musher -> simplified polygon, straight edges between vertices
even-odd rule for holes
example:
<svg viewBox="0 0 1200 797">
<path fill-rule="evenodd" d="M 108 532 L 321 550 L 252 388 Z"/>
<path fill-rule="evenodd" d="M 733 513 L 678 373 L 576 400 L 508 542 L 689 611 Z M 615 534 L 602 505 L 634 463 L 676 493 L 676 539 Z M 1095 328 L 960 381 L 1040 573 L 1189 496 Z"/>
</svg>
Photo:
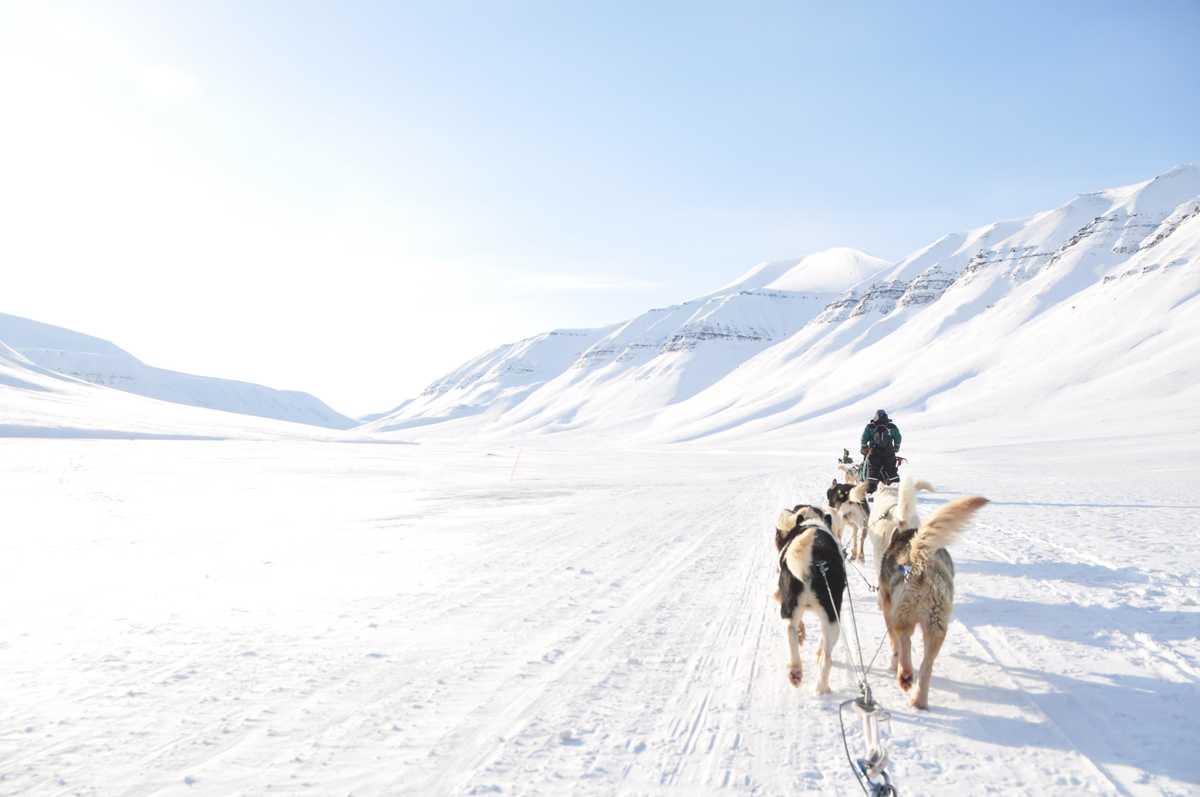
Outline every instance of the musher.
<svg viewBox="0 0 1200 797">
<path fill-rule="evenodd" d="M 898 428 L 889 418 L 885 410 L 880 409 L 864 429 L 861 440 L 861 452 L 864 457 L 864 475 L 867 481 L 867 494 L 874 493 L 880 481 L 886 485 L 894 483 L 899 480 L 896 456 L 901 444 L 901 434 Z"/>
</svg>

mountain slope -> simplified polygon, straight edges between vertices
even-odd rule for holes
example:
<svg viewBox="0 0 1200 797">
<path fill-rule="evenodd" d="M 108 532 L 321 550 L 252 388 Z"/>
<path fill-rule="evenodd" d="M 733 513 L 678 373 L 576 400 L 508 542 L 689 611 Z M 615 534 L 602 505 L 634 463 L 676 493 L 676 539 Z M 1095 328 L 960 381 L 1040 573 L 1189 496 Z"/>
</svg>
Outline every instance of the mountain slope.
<svg viewBox="0 0 1200 797">
<path fill-rule="evenodd" d="M 1059 208 L 942 237 L 891 265 L 851 250 L 832 250 L 805 258 L 761 264 L 714 293 L 676 306 L 653 310 L 599 335 L 575 360 L 511 401 L 474 405 L 472 431 L 521 435 L 578 430 L 607 430 L 661 442 L 795 432 L 842 434 L 882 405 L 912 428 L 955 425 L 985 441 L 995 417 L 1013 415 L 1030 436 L 1069 435 L 1077 418 L 1167 429 L 1173 421 L 1197 419 L 1200 347 L 1200 168 L 1187 164 L 1141 183 L 1077 196 Z M 402 427 L 413 414 L 406 405 L 391 417 Z"/>
<path fill-rule="evenodd" d="M 354 421 L 338 413 L 313 396 L 299 391 L 283 391 L 245 382 L 186 374 L 148 366 L 111 342 L 66 329 L 11 315 L 0 314 L 0 340 L 32 363 L 95 384 L 165 401 L 242 414 L 345 430 L 355 425 Z"/>
<path fill-rule="evenodd" d="M 953 424 L 979 427 L 982 435 L 997 414 L 1019 415 L 1030 431 L 1052 434 L 1076 417 L 1136 420 L 1146 428 L 1156 421 L 1141 408 L 1159 405 L 1174 418 L 1193 417 L 1200 305 L 1193 299 L 1200 288 L 1200 169 L 1183 166 L 1145 183 L 1080 196 L 1056 210 L 943 238 L 900 262 L 884 279 L 846 295 L 789 340 L 747 363 L 720 386 L 656 418 L 656 433 L 672 440 L 722 433 L 745 435 L 787 428 L 797 423 L 830 430 L 863 421 L 877 405 L 906 417 L 909 426 Z"/>
<path fill-rule="evenodd" d="M 468 362 L 431 384 L 418 396 L 379 416 L 369 416 L 363 428 L 372 431 L 386 431 L 468 418 L 486 413 L 492 417 L 519 403 L 540 386 L 566 369 L 612 328 L 570 329 L 556 330 L 496 348 Z"/>
<path fill-rule="evenodd" d="M 0 437 L 145 439 L 340 440 L 362 439 L 357 436 L 318 427 L 196 407 L 153 399 L 95 384 L 40 366 L 0 341 Z"/>
<path fill-rule="evenodd" d="M 746 359 L 794 333 L 841 292 L 888 267 L 887 262 L 851 249 L 834 249 L 801 259 L 762 264 L 718 291 L 678 305 L 654 309 L 624 323 L 600 329 L 558 331 L 495 349 L 432 384 L 422 395 L 362 428 L 372 431 L 384 431 L 468 417 L 487 427 L 547 431 L 628 424 L 705 390 Z"/>
</svg>

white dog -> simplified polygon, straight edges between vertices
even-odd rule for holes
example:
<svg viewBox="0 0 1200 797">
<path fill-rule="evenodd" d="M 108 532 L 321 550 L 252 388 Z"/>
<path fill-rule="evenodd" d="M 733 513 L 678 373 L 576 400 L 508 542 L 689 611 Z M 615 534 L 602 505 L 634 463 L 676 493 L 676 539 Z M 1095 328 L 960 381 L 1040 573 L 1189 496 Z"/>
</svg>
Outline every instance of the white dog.
<svg viewBox="0 0 1200 797">
<path fill-rule="evenodd" d="M 885 548 L 885 534 L 896 522 L 904 528 L 914 527 L 919 524 L 916 512 L 915 501 L 916 493 L 922 491 L 934 491 L 934 486 L 925 480 L 913 481 L 906 477 L 905 482 L 910 488 L 906 494 L 910 499 L 900 506 L 900 496 L 903 491 L 901 484 L 884 485 L 879 483 L 873 497 L 867 527 L 867 535 L 871 543 L 874 567 L 877 575 Z M 853 502 L 867 502 L 866 483 L 862 482 L 850 492 L 849 499 Z"/>
</svg>

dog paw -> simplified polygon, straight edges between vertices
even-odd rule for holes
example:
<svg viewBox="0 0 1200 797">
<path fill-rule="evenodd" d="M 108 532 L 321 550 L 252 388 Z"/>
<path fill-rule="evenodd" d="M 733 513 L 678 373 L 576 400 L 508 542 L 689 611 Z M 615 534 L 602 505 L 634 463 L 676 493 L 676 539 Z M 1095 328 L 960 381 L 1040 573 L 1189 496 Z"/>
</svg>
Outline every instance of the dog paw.
<svg viewBox="0 0 1200 797">
<path fill-rule="evenodd" d="M 790 668 L 788 675 L 788 679 L 793 687 L 799 687 L 802 681 L 802 670 L 799 668 Z"/>
<path fill-rule="evenodd" d="M 814 690 L 816 695 L 827 695 L 832 693 L 832 690 L 829 684 L 825 683 L 826 684 L 818 684 Z"/>
<path fill-rule="evenodd" d="M 910 701 L 910 705 L 914 708 L 920 710 L 928 711 L 928 704 L 927 700 L 922 700 L 915 697 Z"/>
<path fill-rule="evenodd" d="M 907 672 L 900 672 L 898 675 L 898 684 L 902 690 L 907 691 L 913 686 L 913 673 L 909 671 Z"/>
</svg>

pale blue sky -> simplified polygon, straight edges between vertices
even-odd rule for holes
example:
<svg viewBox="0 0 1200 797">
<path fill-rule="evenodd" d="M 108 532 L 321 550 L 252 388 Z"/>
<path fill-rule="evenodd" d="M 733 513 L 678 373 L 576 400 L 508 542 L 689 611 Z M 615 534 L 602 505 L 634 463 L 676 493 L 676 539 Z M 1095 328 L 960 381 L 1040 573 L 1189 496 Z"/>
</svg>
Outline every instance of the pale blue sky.
<svg viewBox="0 0 1200 797">
<path fill-rule="evenodd" d="M 893 260 L 949 231 L 1053 207 L 1079 192 L 1142 180 L 1197 156 L 1200 125 L 1200 2 L 830 4 L 568 3 L 254 3 L 0 4 L 0 84 L 7 122 L 0 134 L 0 209 L 14 233 L 0 242 L 9 282 L 0 309 L 111 338 L 152 364 L 312 391 L 346 413 L 384 409 L 481 350 L 555 326 L 600 325 L 713 289 L 757 262 L 847 244 Z"/>
</svg>

